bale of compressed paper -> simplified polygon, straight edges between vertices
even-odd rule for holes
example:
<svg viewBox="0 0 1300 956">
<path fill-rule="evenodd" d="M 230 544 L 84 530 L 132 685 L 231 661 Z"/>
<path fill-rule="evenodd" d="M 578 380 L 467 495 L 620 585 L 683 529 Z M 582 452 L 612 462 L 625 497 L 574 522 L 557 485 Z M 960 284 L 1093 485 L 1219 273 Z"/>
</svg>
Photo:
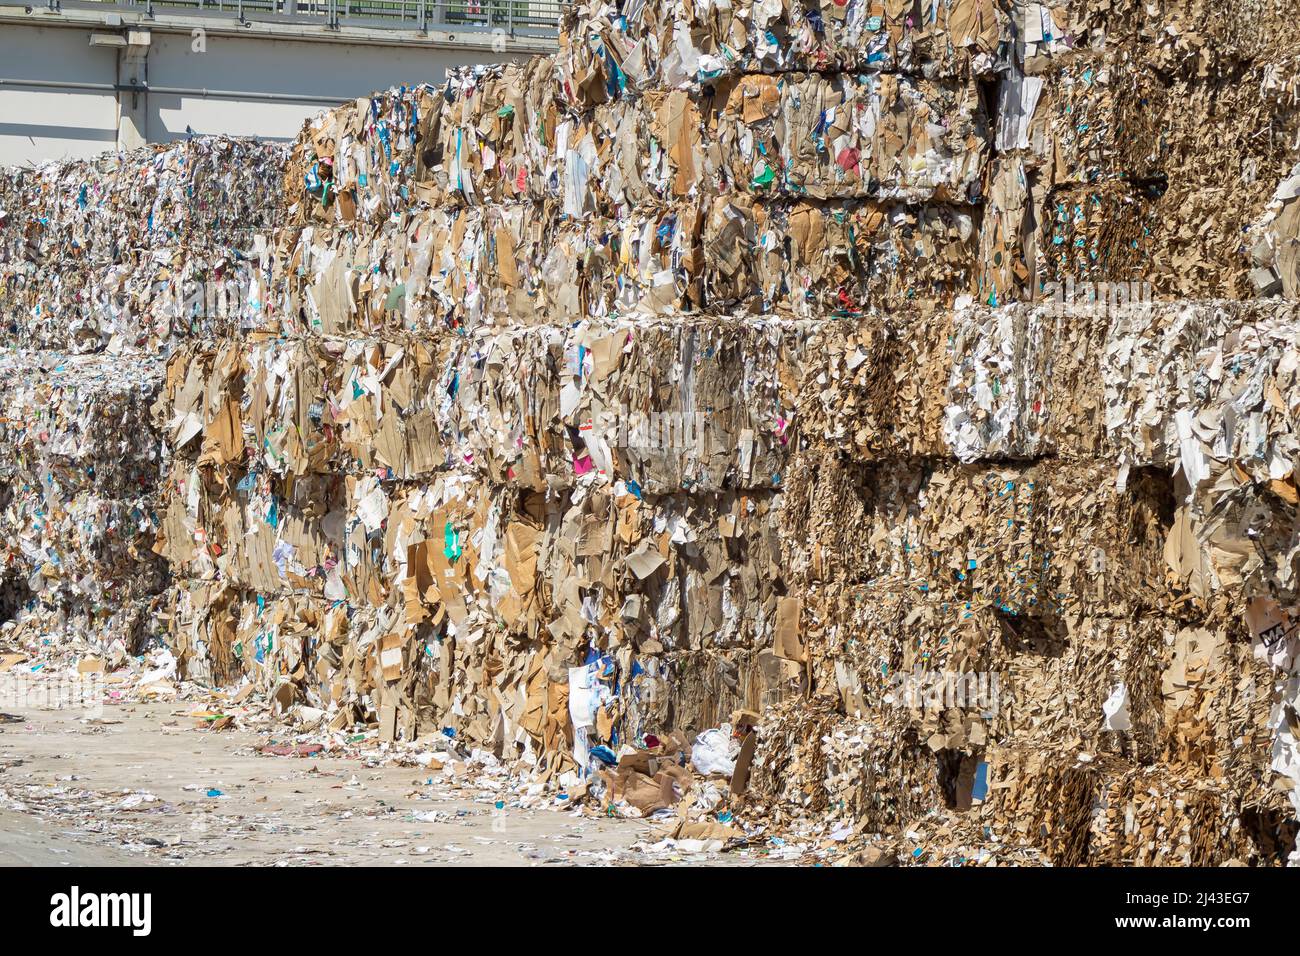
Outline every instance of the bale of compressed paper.
<svg viewBox="0 0 1300 956">
<path fill-rule="evenodd" d="M 128 649 L 153 622 L 142 619 L 143 608 L 165 588 L 164 568 L 152 552 L 158 523 L 157 492 L 166 451 L 149 413 L 163 379 L 163 362 L 139 356 L 126 365 L 117 356 L 74 356 L 58 353 L 26 352 L 0 355 L 0 372 L 11 385 L 0 404 L 0 484 L 3 488 L 3 551 L 0 556 L 7 578 L 21 583 L 22 607 L 10 607 L 11 614 L 55 615 L 61 626 L 101 642 L 125 636 Z"/>
<path fill-rule="evenodd" d="M 6 172 L 0 179 L 0 340 L 20 347 L 93 352 L 105 347 L 151 349 L 204 328 L 219 335 L 259 312 L 264 281 L 257 277 L 256 236 L 274 225 L 280 204 L 285 149 L 281 146 L 219 137 L 200 137 L 167 146 L 149 146 L 92 160 L 49 163 L 37 169 Z"/>
</svg>

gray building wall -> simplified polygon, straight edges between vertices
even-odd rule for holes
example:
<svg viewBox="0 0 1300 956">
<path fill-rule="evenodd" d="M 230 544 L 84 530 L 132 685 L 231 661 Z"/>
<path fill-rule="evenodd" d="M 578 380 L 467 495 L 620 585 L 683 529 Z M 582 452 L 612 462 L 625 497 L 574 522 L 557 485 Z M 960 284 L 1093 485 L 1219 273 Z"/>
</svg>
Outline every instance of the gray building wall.
<svg viewBox="0 0 1300 956">
<path fill-rule="evenodd" d="M 86 3 L 54 13 L 42 4 L 29 10 L 0 0 L 0 165 L 29 165 L 57 159 L 84 158 L 112 149 L 184 138 L 189 127 L 197 134 L 225 134 L 291 141 L 309 116 L 347 100 L 399 84 L 441 83 L 450 67 L 521 59 L 554 50 L 554 39 L 431 28 L 423 35 L 412 29 L 348 26 L 333 31 L 319 24 L 255 21 L 244 27 L 231 14 L 157 13 L 153 18 L 118 7 Z"/>
</svg>

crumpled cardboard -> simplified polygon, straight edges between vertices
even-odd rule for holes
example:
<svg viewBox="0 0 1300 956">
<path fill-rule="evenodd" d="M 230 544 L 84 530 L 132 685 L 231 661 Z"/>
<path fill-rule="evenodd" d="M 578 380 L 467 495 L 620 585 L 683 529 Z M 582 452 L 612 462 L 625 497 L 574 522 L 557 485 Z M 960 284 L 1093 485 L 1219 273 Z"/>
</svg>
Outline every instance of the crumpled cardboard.
<svg viewBox="0 0 1300 956">
<path fill-rule="evenodd" d="M 575 4 L 554 57 L 454 71 L 445 84 L 377 92 L 306 122 L 275 192 L 255 168 L 230 181 L 248 215 L 149 247 L 171 270 L 121 277 L 80 314 L 111 318 L 67 347 L 170 350 L 156 395 L 132 395 L 160 438 L 156 508 L 129 527 L 171 575 L 156 614 L 185 678 L 222 685 L 245 679 L 331 729 L 369 728 L 393 744 L 432 736 L 535 766 L 546 785 L 627 815 L 677 815 L 676 838 L 721 843 L 738 826 L 700 815 L 684 760 L 697 736 L 748 710 L 742 772 L 707 783 L 743 819 L 826 822 L 831 843 L 873 839 L 871 858 L 920 863 L 1280 864 L 1294 853 L 1299 778 L 1295 558 L 1294 305 L 1255 298 L 1285 286 L 1296 84 L 1288 55 L 1214 5 L 852 1 L 815 7 L 742 0 L 728 4 Z M 86 283 L 37 269 L 42 201 L 76 208 L 76 190 L 38 192 L 24 173 L 0 185 L 6 300 L 24 347 L 54 339 L 42 302 L 79 302 Z M 61 539 L 36 512 L 68 495 L 23 485 L 47 471 L 87 495 L 119 479 L 77 475 L 25 429 L 8 433 L 18 479 L 6 486 L 24 576 Z M 223 254 L 250 293 L 237 316 L 148 325 L 143 287 L 220 267 Z M 1151 291 L 1096 308 L 1058 290 L 1091 281 L 1148 283 Z M 973 697 L 951 700 L 933 676 L 961 675 Z M 1272 13 L 1260 21 L 1294 41 L 1296 25 Z M 126 190 L 136 224 L 153 200 Z M 39 389 L 21 401 L 30 407 L 65 400 Z"/>
</svg>

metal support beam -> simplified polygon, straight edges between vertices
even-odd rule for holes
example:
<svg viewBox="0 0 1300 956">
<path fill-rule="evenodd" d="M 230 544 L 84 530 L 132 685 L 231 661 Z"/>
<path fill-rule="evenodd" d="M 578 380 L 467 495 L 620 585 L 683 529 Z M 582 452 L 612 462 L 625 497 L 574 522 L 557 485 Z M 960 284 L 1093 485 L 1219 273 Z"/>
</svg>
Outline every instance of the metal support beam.
<svg viewBox="0 0 1300 956">
<path fill-rule="evenodd" d="M 70 81 L 49 81 L 0 78 L 0 87 L 58 90 L 72 92 L 100 92 L 174 95 L 265 102 L 319 104 L 323 106 L 339 106 L 347 98 L 321 96 L 212 89 L 207 88 L 97 83 Z"/>
</svg>

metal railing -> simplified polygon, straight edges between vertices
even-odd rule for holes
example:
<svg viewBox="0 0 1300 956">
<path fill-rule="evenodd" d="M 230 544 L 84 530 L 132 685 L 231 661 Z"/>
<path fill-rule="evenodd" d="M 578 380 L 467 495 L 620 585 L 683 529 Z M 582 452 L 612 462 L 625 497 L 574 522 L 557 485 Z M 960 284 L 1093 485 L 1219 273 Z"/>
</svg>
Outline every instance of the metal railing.
<svg viewBox="0 0 1300 956">
<path fill-rule="evenodd" d="M 45 0 L 52 11 L 74 6 L 81 8 L 115 7 L 149 15 L 191 12 L 205 14 L 233 14 L 240 22 L 265 21 L 321 23 L 333 30 L 348 25 L 370 27 L 427 30 L 471 30 L 489 32 L 501 30 L 511 34 L 555 36 L 563 8 L 572 0 L 88 0 L 64 3 L 60 0 Z"/>
</svg>

